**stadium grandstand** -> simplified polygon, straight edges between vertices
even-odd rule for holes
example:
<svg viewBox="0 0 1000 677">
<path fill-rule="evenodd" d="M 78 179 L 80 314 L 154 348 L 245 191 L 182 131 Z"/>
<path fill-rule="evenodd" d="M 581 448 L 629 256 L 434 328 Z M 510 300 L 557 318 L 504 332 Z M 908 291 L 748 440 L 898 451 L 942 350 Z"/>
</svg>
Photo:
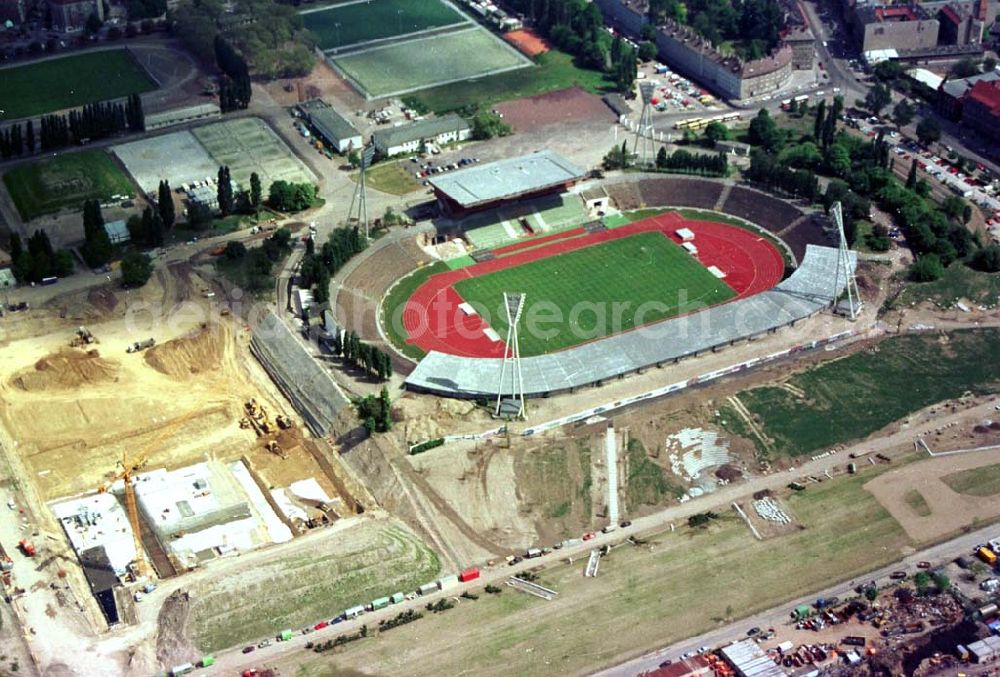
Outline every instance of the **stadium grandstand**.
<svg viewBox="0 0 1000 677">
<path fill-rule="evenodd" d="M 557 352 L 521 359 L 524 396 L 545 396 L 593 385 L 650 367 L 676 362 L 683 358 L 730 346 L 741 340 L 758 337 L 807 318 L 831 306 L 845 288 L 844 278 L 836 275 L 838 249 L 809 244 L 800 266 L 791 276 L 770 290 L 693 314 L 678 317 Z M 431 351 L 416 367 L 403 384 L 409 390 L 461 398 L 495 396 L 501 360 L 497 358 L 468 358 Z M 856 266 L 856 256 L 851 252 L 851 267 Z"/>
<path fill-rule="evenodd" d="M 552 193 L 563 193 L 586 175 L 585 171 L 552 151 L 544 150 L 533 154 L 484 164 L 434 177 L 429 180 L 443 213 L 456 217 L 501 206 L 511 200 L 523 200 L 535 198 Z"/>
</svg>

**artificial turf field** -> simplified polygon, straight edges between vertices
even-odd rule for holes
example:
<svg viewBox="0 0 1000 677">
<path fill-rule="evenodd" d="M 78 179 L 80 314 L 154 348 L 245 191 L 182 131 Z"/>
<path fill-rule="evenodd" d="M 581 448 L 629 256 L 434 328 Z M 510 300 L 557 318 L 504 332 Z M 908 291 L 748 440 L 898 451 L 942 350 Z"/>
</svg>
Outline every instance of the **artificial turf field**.
<svg viewBox="0 0 1000 677">
<path fill-rule="evenodd" d="M 316 36 L 318 46 L 323 50 L 334 49 L 378 39 L 388 38 L 466 22 L 466 17 L 439 0 L 362 0 L 361 2 L 345 3 L 315 11 L 309 11 L 302 14 L 304 26 Z"/>
<path fill-rule="evenodd" d="M 82 203 L 87 199 L 98 199 L 104 202 L 113 195 L 134 195 L 131 182 L 106 151 L 91 150 L 82 152 L 62 154 L 50 159 L 41 160 L 19 166 L 5 173 L 2 179 L 22 218 L 27 221 L 45 214 L 57 212 L 64 208 L 82 209 Z"/>
<path fill-rule="evenodd" d="M 4 117 L 8 119 L 20 118 L 105 100 L 118 98 L 155 89 L 156 85 L 125 49 L 117 49 L 85 53 L 0 70 L 0 81 L 2 85 Z"/>
<path fill-rule="evenodd" d="M 679 246 L 660 232 L 646 232 L 568 252 L 456 282 L 454 286 L 462 299 L 480 310 L 496 332 L 505 338 L 508 327 L 505 316 L 500 311 L 504 291 L 526 293 L 526 305 L 519 332 L 521 355 L 528 356 L 548 353 L 683 313 L 695 311 L 734 298 L 735 292 L 711 273 Z M 560 321 L 540 322 L 532 329 L 532 306 L 540 319 L 558 314 Z"/>
</svg>

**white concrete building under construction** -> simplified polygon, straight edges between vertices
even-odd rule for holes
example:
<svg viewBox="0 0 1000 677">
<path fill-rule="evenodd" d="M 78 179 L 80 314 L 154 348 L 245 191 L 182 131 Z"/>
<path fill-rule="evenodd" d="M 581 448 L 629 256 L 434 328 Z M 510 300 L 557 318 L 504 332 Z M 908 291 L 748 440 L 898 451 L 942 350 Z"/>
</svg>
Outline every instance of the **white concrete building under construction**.
<svg viewBox="0 0 1000 677">
<path fill-rule="evenodd" d="M 454 113 L 443 116 L 378 130 L 373 133 L 372 140 L 380 157 L 389 157 L 400 154 L 417 152 L 423 144 L 433 143 L 438 145 L 471 139 L 471 129 L 467 121 Z"/>
</svg>

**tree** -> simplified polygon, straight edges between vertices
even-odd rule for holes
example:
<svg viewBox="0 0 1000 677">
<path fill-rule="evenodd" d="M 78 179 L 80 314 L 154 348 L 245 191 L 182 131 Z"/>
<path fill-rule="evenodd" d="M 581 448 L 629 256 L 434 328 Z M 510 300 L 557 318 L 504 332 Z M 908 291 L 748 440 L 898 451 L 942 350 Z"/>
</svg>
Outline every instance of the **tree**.
<svg viewBox="0 0 1000 677">
<path fill-rule="evenodd" d="M 104 226 L 104 221 L 99 203 L 96 199 L 84 201 L 83 210 L 84 244 L 81 248 L 81 253 L 88 266 L 92 268 L 97 268 L 107 264 L 111 259 L 113 248 Z"/>
<path fill-rule="evenodd" d="M 667 167 L 668 161 L 668 154 L 665 146 L 661 146 L 657 154 L 655 162 L 657 168 L 664 169 Z"/>
<path fill-rule="evenodd" d="M 865 597 L 869 602 L 873 602 L 877 599 L 878 595 L 878 588 L 872 586 L 865 589 Z"/>
<path fill-rule="evenodd" d="M 85 24 L 85 30 L 88 35 L 94 35 L 99 32 L 102 26 L 102 22 L 96 13 L 91 13 L 88 17 Z"/>
<path fill-rule="evenodd" d="M 851 161 L 849 152 L 846 147 L 839 143 L 834 143 L 829 149 L 827 160 L 827 164 L 832 172 L 838 176 L 842 177 L 846 177 L 851 169 Z"/>
<path fill-rule="evenodd" d="M 503 137 L 509 135 L 512 131 L 510 126 L 503 121 L 499 114 L 489 111 L 481 111 L 472 119 L 472 138 L 483 140 L 498 137 Z"/>
<path fill-rule="evenodd" d="M 309 183 L 294 183 L 282 180 L 277 180 L 270 185 L 268 202 L 272 208 L 285 212 L 295 212 L 306 209 L 312 205 L 316 197 L 316 187 Z"/>
<path fill-rule="evenodd" d="M 876 116 L 880 114 L 881 110 L 891 103 L 892 98 L 891 93 L 887 87 L 880 83 L 878 83 L 870 89 L 866 96 L 864 101 L 866 109 L 870 110 Z"/>
<path fill-rule="evenodd" d="M 926 146 L 938 141 L 941 137 L 941 129 L 939 123 L 932 117 L 925 117 L 920 120 L 916 127 L 916 133 L 919 141 Z"/>
<path fill-rule="evenodd" d="M 171 190 L 168 181 L 162 180 L 159 185 L 157 206 L 161 222 L 164 228 L 169 229 L 173 227 L 176 217 L 176 213 Z"/>
<path fill-rule="evenodd" d="M 151 261 L 147 255 L 139 252 L 131 251 L 124 256 L 121 261 L 121 268 L 123 284 L 129 288 L 139 288 L 146 284 L 151 276 L 153 267 Z"/>
<path fill-rule="evenodd" d="M 187 218 L 188 226 L 194 229 L 201 230 L 208 228 L 211 224 L 212 220 L 212 209 L 202 202 L 192 202 L 187 211 Z"/>
<path fill-rule="evenodd" d="M 220 166 L 217 178 L 217 195 L 220 211 L 223 216 L 227 216 L 233 213 L 234 207 L 234 196 L 230 171 L 228 166 Z"/>
<path fill-rule="evenodd" d="M 262 201 L 262 189 L 259 175 L 254 171 L 250 176 L 250 202 L 255 211 L 259 213 Z"/>
<path fill-rule="evenodd" d="M 820 101 L 816 108 L 816 114 L 814 124 L 814 130 L 813 135 L 817 142 L 821 141 L 825 122 L 826 107 L 826 103 L 825 99 Z"/>
<path fill-rule="evenodd" d="M 655 44 L 651 41 L 641 42 L 639 46 L 638 55 L 639 60 L 643 62 L 649 62 L 657 57 L 657 49 Z"/>
<path fill-rule="evenodd" d="M 245 245 L 241 242 L 236 240 L 232 240 L 227 243 L 223 253 L 224 257 L 229 260 L 238 260 L 243 258 L 247 252 Z"/>
<path fill-rule="evenodd" d="M 931 581 L 930 576 L 927 572 L 921 571 L 914 575 L 914 583 L 916 588 L 917 594 L 921 596 L 926 595 Z"/>
<path fill-rule="evenodd" d="M 953 78 L 967 78 L 979 74 L 979 67 L 975 60 L 967 56 L 952 66 L 950 74 Z"/>
<path fill-rule="evenodd" d="M 900 101 L 893 109 L 892 114 L 893 120 L 899 129 L 907 125 L 914 119 L 915 112 L 913 107 L 907 100 Z"/>
<path fill-rule="evenodd" d="M 990 273 L 1000 272 L 1000 245 L 990 245 L 977 250 L 972 259 L 971 265 L 974 269 Z"/>
<path fill-rule="evenodd" d="M 944 274 L 944 267 L 937 255 L 932 253 L 928 253 L 920 256 L 917 260 L 910 268 L 909 274 L 911 279 L 916 282 L 930 282 L 938 279 Z"/>
<path fill-rule="evenodd" d="M 912 161 L 910 169 L 907 178 L 906 183 L 906 187 L 911 190 L 915 188 L 917 183 L 917 167 L 918 163 L 916 157 Z"/>
<path fill-rule="evenodd" d="M 748 134 L 749 142 L 754 145 L 759 145 L 767 151 L 772 153 L 780 145 L 781 133 L 776 124 L 766 109 L 761 109 L 751 122 L 748 129 Z"/>
<path fill-rule="evenodd" d="M 722 122 L 714 121 L 707 125 L 703 133 L 706 140 L 710 141 L 713 146 L 719 141 L 726 140 L 729 138 L 729 130 Z"/>
<path fill-rule="evenodd" d="M 982 65 L 984 73 L 989 73 L 993 72 L 996 68 L 998 63 L 996 58 L 992 57 L 986 57 L 983 61 Z"/>
<path fill-rule="evenodd" d="M 36 146 L 34 127 L 34 123 L 32 119 L 28 119 L 26 126 L 26 132 L 25 143 L 26 149 L 29 154 L 35 152 Z"/>
<path fill-rule="evenodd" d="M 932 575 L 932 577 L 935 587 L 938 593 L 944 593 L 950 588 L 951 582 L 948 576 L 941 572 L 937 572 Z"/>
</svg>

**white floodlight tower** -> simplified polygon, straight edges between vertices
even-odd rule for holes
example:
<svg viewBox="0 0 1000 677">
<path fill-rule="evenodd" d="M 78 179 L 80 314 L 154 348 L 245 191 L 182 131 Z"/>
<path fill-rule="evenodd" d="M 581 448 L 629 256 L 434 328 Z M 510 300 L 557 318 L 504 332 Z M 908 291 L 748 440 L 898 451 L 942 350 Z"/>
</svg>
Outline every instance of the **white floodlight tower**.
<svg viewBox="0 0 1000 677">
<path fill-rule="evenodd" d="M 350 205 L 348 219 L 348 223 L 356 221 L 359 226 L 363 228 L 366 240 L 369 238 L 369 224 L 367 206 L 366 181 L 366 174 L 367 168 L 373 161 L 375 150 L 374 146 L 362 147 L 360 154 L 360 173 Z"/>
<path fill-rule="evenodd" d="M 651 165 L 655 161 L 654 142 L 655 134 L 652 121 L 652 106 L 651 101 L 655 94 L 657 83 L 653 81 L 642 81 L 639 85 L 640 93 L 643 104 L 633 146 L 633 153 L 636 157 L 637 164 L 641 166 Z"/>
<path fill-rule="evenodd" d="M 860 306 L 861 300 L 850 258 L 850 251 L 845 235 L 841 203 L 837 201 L 833 206 L 831 212 L 838 231 L 839 241 L 834 290 L 835 294 L 839 287 L 839 282 L 842 277 L 846 280 L 846 286 L 848 305 L 848 313 L 851 320 L 856 320 L 857 310 Z M 839 300 L 834 297 L 834 308 Z"/>
<path fill-rule="evenodd" d="M 504 292 L 504 303 L 508 324 L 507 336 L 498 387 L 497 401 L 495 413 L 498 417 L 501 413 L 504 391 L 504 384 L 508 363 L 511 365 L 511 381 L 509 401 L 518 406 L 517 417 L 522 419 L 525 414 L 523 376 L 521 367 L 518 334 L 518 325 L 525 301 L 525 293 Z"/>
</svg>

